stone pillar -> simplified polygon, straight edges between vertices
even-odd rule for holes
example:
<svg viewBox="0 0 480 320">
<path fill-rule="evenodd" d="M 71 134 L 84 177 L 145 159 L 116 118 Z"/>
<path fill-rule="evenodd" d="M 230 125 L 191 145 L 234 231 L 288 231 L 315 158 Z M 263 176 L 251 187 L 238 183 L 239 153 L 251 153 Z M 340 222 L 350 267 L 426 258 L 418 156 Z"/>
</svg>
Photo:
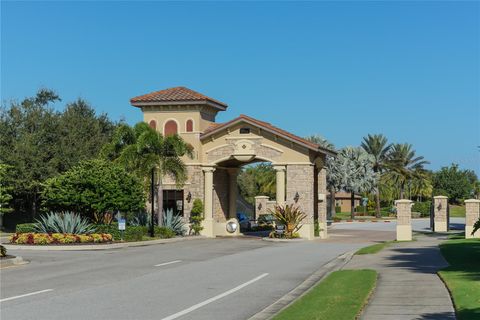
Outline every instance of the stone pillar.
<svg viewBox="0 0 480 320">
<path fill-rule="evenodd" d="M 255 218 L 258 219 L 260 215 L 267 214 L 268 212 L 268 205 L 267 207 L 269 197 L 267 196 L 256 196 L 255 199 Z"/>
<path fill-rule="evenodd" d="M 396 200 L 395 202 L 397 214 L 397 223 L 396 230 L 397 234 L 396 241 L 412 241 L 411 213 L 412 201 L 407 199 L 402 199 L 400 200 Z"/>
<path fill-rule="evenodd" d="M 228 215 L 230 219 L 232 218 L 236 218 L 237 189 L 237 180 L 238 168 L 230 168 L 228 169 L 229 179 L 229 210 Z"/>
<path fill-rule="evenodd" d="M 314 205 L 318 205 L 315 202 L 314 191 L 315 189 L 314 184 L 315 180 L 314 175 L 314 165 L 287 165 L 287 187 L 286 204 L 292 204 L 299 207 L 308 217 L 303 220 L 301 229 L 299 231 L 301 237 L 311 240 L 314 240 Z M 298 200 L 295 202 L 295 197 L 298 192 Z"/>
<path fill-rule="evenodd" d="M 466 210 L 465 236 L 465 238 L 480 238 L 480 230 L 477 230 L 473 235 L 471 234 L 473 230 L 473 225 L 479 220 L 480 214 L 480 200 L 474 199 L 467 199 L 469 200 L 465 200 Z"/>
<path fill-rule="evenodd" d="M 327 169 L 323 168 L 318 171 L 318 176 L 317 174 L 318 184 L 318 223 L 320 231 L 318 236 L 322 239 L 328 238 L 327 229 L 327 202 L 326 195 L 327 191 L 326 184 L 326 170 Z"/>
<path fill-rule="evenodd" d="M 274 168 L 276 171 L 276 201 L 278 205 L 282 205 L 285 204 L 285 176 L 286 166 L 275 165 Z"/>
<path fill-rule="evenodd" d="M 447 223 L 448 197 L 444 196 L 435 196 L 434 199 L 434 232 L 447 232 L 448 228 Z"/>
<path fill-rule="evenodd" d="M 213 176 L 215 169 L 212 165 L 211 167 L 203 167 L 202 169 L 204 172 L 204 219 L 202 223 L 203 229 L 201 234 L 210 237 L 215 237 L 214 231 L 213 208 Z"/>
</svg>

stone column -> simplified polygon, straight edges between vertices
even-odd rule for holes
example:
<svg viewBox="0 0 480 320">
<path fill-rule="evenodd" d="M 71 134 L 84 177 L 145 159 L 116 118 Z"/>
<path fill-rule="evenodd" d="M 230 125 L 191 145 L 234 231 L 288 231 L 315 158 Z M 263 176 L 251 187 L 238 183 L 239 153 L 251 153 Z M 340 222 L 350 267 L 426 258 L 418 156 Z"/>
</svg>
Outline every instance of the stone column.
<svg viewBox="0 0 480 320">
<path fill-rule="evenodd" d="M 230 168 L 226 170 L 228 170 L 229 178 L 229 211 L 228 215 L 230 219 L 235 218 L 236 218 L 237 196 L 237 180 L 238 168 Z"/>
<path fill-rule="evenodd" d="M 435 196 L 434 199 L 434 232 L 447 232 L 448 228 L 447 223 L 448 197 L 444 196 Z"/>
<path fill-rule="evenodd" d="M 204 172 L 204 219 L 202 223 L 203 227 L 202 234 L 208 237 L 215 237 L 214 231 L 213 210 L 213 174 L 216 169 L 213 166 L 209 167 L 203 167 L 202 169 Z"/>
<path fill-rule="evenodd" d="M 315 181 L 314 176 L 314 165 L 287 165 L 287 193 L 286 204 L 292 204 L 299 207 L 307 216 L 303 221 L 301 229 L 299 231 L 300 237 L 312 240 L 314 239 L 314 205 L 316 205 L 314 194 L 315 187 L 314 186 Z M 296 202 L 295 199 L 298 192 L 298 199 Z"/>
<path fill-rule="evenodd" d="M 258 219 L 260 215 L 267 214 L 268 212 L 268 207 L 267 205 L 269 197 L 267 196 L 256 196 L 255 199 L 255 218 Z"/>
<path fill-rule="evenodd" d="M 400 200 L 396 200 L 395 202 L 397 214 L 397 223 L 396 230 L 397 234 L 396 241 L 412 241 L 411 213 L 412 201 L 407 199 L 402 199 Z"/>
<path fill-rule="evenodd" d="M 317 175 L 318 183 L 318 222 L 320 231 L 318 236 L 322 239 L 328 238 L 327 227 L 327 208 L 326 195 L 327 191 L 326 184 L 326 170 L 327 169 L 323 168 L 319 170 Z"/>
<path fill-rule="evenodd" d="M 466 210 L 466 215 L 465 234 L 465 238 L 480 238 L 480 230 L 479 230 L 472 235 L 473 227 L 474 224 L 479 220 L 480 214 L 480 200 L 474 199 L 467 199 L 469 200 L 465 200 Z"/>
<path fill-rule="evenodd" d="M 274 168 L 276 171 L 276 201 L 278 205 L 282 205 L 285 204 L 285 176 L 286 166 L 275 165 Z"/>
</svg>

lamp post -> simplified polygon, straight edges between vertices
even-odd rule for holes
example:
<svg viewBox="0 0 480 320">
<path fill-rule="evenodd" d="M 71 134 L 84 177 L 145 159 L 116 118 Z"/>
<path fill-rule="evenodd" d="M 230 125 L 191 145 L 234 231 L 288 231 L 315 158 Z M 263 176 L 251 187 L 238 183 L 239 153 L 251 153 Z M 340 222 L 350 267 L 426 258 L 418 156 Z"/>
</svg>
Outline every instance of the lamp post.
<svg viewBox="0 0 480 320">
<path fill-rule="evenodd" d="M 154 168 L 152 168 L 151 175 L 151 216 L 150 235 L 152 237 L 154 237 L 154 211 L 155 191 L 155 173 Z"/>
</svg>

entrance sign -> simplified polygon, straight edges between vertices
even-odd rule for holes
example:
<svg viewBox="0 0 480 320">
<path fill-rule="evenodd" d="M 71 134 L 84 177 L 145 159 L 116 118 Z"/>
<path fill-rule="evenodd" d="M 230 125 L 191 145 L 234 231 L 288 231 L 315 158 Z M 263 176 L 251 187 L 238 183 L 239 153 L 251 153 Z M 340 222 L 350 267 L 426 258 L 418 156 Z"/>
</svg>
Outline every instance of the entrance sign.
<svg viewBox="0 0 480 320">
<path fill-rule="evenodd" d="M 126 220 L 124 219 L 119 219 L 118 222 L 118 230 L 123 231 L 126 229 Z"/>
</svg>

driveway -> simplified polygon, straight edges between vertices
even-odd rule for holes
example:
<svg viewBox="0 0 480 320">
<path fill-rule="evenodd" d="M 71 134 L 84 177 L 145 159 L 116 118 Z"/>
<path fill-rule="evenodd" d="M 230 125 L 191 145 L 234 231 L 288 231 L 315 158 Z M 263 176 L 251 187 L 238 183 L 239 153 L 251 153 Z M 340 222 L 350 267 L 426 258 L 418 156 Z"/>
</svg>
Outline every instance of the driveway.
<svg viewBox="0 0 480 320">
<path fill-rule="evenodd" d="M 56 252 L 32 251 L 10 252 L 32 261 L 26 265 L 1 270 L 1 320 L 49 319 L 246 319 L 275 301 L 291 290 L 324 264 L 343 253 L 367 245 L 353 240 L 339 243 L 315 241 L 308 241 L 297 243 L 274 243 L 248 238 L 231 239 L 206 239 L 162 245 L 102 251 Z"/>
<path fill-rule="evenodd" d="M 277 300 L 295 287 L 326 263 L 341 254 L 379 241 L 395 239 L 395 222 L 387 223 L 339 223 L 330 228 L 330 239 L 289 243 L 273 243 L 251 238 L 227 238 L 205 239 L 161 245 L 101 251 L 8 251 L 32 262 L 27 265 L 1 269 L 0 315 L 2 320 L 43 319 L 157 319 L 161 320 L 186 319 L 247 319 Z M 414 229 L 428 226 L 428 220 L 414 222 Z"/>
</svg>

